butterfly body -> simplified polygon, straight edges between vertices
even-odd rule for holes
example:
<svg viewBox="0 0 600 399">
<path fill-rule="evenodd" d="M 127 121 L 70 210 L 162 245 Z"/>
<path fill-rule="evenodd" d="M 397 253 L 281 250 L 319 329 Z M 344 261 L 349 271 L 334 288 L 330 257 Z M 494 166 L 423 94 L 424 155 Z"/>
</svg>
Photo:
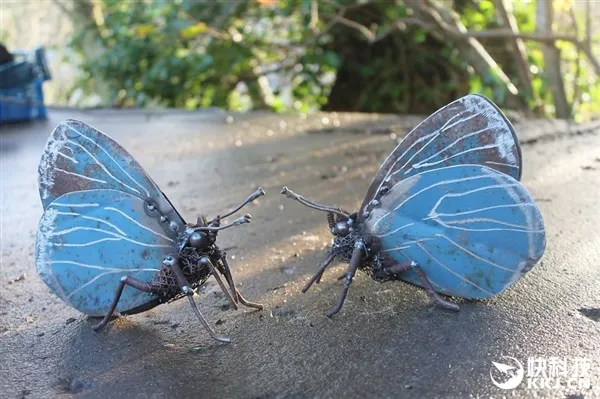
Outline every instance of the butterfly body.
<svg viewBox="0 0 600 399">
<path fill-rule="evenodd" d="M 214 276 L 233 308 L 237 310 L 237 303 L 262 310 L 261 305 L 246 301 L 236 288 L 224 253 L 217 245 L 217 235 L 220 230 L 250 222 L 250 215 L 244 215 L 228 225 L 221 226 L 221 219 L 231 215 L 264 193 L 261 187 L 232 211 L 209 220 L 201 215 L 195 224 L 186 223 L 167 198 L 137 162 L 112 139 L 95 129 L 79 121 L 67 120 L 57 127 L 48 141 L 39 166 L 39 186 L 44 212 L 39 223 L 36 246 L 36 267 L 39 275 L 52 291 L 66 303 L 85 314 L 104 318 L 94 329 L 100 329 L 108 323 L 114 314 L 133 314 L 145 311 L 160 304 L 187 297 L 195 313 L 213 338 L 229 342 L 216 336 L 199 311 L 192 297 L 197 289 L 210 277 Z M 220 279 L 221 274 L 229 287 Z"/>
<path fill-rule="evenodd" d="M 511 124 L 491 101 L 479 95 L 469 95 L 449 104 L 428 118 L 406 136 L 383 163 L 373 180 L 358 212 L 351 214 L 338 207 L 319 204 L 284 188 L 282 193 L 306 206 L 326 212 L 334 241 L 328 256 L 303 291 L 320 280 L 326 267 L 336 258 L 349 263 L 340 299 L 329 315 L 337 313 L 341 308 L 355 273 L 359 268 L 378 281 L 401 280 L 422 286 L 444 307 L 458 311 L 458 306 L 441 298 L 437 293 L 456 297 L 482 299 L 499 294 L 528 272 L 541 258 L 545 249 L 545 232 L 542 216 L 529 192 L 519 181 L 522 172 L 521 153 L 516 134 Z"/>
</svg>

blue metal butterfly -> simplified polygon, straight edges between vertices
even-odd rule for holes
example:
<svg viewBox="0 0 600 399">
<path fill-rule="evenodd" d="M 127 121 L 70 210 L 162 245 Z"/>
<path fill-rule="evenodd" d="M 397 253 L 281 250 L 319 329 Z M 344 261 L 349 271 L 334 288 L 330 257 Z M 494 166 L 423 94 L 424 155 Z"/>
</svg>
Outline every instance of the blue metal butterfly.
<svg viewBox="0 0 600 399">
<path fill-rule="evenodd" d="M 307 199 L 284 187 L 281 193 L 313 209 L 325 211 L 334 240 L 328 256 L 304 288 L 305 293 L 313 283 L 319 282 L 324 271 L 335 258 L 350 262 L 338 304 L 328 313 L 328 317 L 340 311 L 353 278 L 358 268 L 368 272 L 376 281 L 402 280 L 424 287 L 439 305 L 457 311 L 458 306 L 441 298 L 438 294 L 467 298 L 488 298 L 502 292 L 532 268 L 544 254 L 545 236 L 543 219 L 532 197 L 519 181 L 522 169 L 520 149 L 515 131 L 501 111 L 488 99 L 479 95 L 467 95 L 442 108 L 425 120 L 405 137 L 385 161 L 374 178 L 359 211 L 352 214 L 338 207 L 323 205 Z"/>
<path fill-rule="evenodd" d="M 186 296 L 198 318 L 212 337 L 223 342 L 230 342 L 229 338 L 219 338 L 201 314 L 193 298 L 194 290 L 204 283 L 210 276 L 214 276 L 234 309 L 240 303 L 251 308 L 262 309 L 262 305 L 246 301 L 235 286 L 225 254 L 215 243 L 219 230 L 250 222 L 250 215 L 244 215 L 228 225 L 221 226 L 221 219 L 230 216 L 265 193 L 261 187 L 233 210 L 209 220 L 201 215 L 195 224 L 186 224 L 169 200 L 129 153 L 108 136 L 80 121 L 68 120 L 58 125 L 48 140 L 39 165 L 39 188 L 44 210 L 38 229 L 36 249 L 36 265 L 38 274 L 53 292 L 69 305 L 88 315 L 104 317 L 93 329 L 99 330 L 109 322 L 115 313 L 126 315 L 142 312 L 161 304 Z M 224 276 L 230 288 L 225 285 L 219 274 Z"/>
</svg>

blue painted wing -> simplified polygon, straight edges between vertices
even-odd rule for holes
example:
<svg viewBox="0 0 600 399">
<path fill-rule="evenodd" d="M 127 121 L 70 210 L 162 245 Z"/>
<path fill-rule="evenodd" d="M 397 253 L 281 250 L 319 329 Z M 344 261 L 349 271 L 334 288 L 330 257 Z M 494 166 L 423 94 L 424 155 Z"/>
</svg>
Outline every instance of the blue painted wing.
<svg viewBox="0 0 600 399">
<path fill-rule="evenodd" d="M 176 223 L 178 231 L 183 231 L 185 222 L 154 182 L 132 156 L 117 143 L 105 134 L 82 122 L 74 120 L 66 120 L 58 125 L 48 139 L 39 166 L 39 189 L 42 202 L 45 210 L 57 197 L 70 192 L 99 189 L 110 189 L 125 192 L 154 204 L 170 223 Z"/>
<path fill-rule="evenodd" d="M 36 247 L 36 266 L 38 274 L 54 293 L 77 310 L 92 316 L 104 316 L 108 311 L 121 277 L 128 275 L 145 282 L 152 282 L 161 268 L 164 256 L 178 253 L 176 242 L 168 236 L 157 217 L 149 214 L 144 201 L 128 193 L 114 190 L 92 190 L 67 193 L 57 198 L 46 209 L 39 223 Z M 117 310 L 124 312 L 146 303 L 156 296 L 125 286 Z"/>
<path fill-rule="evenodd" d="M 373 238 L 379 244 L 381 256 L 390 264 L 405 262 L 409 260 L 417 262 L 424 270 L 436 291 L 447 295 L 468 298 L 486 298 L 496 295 L 511 285 L 534 266 L 542 256 L 545 248 L 545 236 L 543 220 L 539 210 L 525 187 L 512 177 L 481 165 L 458 165 L 420 173 L 400 181 L 382 198 L 378 207 L 374 208 L 365 224 L 365 235 Z M 411 270 L 401 274 L 402 279 L 420 285 L 415 273 Z"/>
<path fill-rule="evenodd" d="M 480 95 L 471 94 L 461 98 L 445 106 L 427 118 L 404 138 L 383 163 L 371 184 L 359 212 L 359 219 L 363 218 L 364 211 L 372 201 L 379 201 L 382 194 L 381 189 L 385 186 L 389 187 L 406 178 L 425 171 L 453 165 L 466 164 L 475 164 L 484 165 L 520 180 L 522 167 L 520 146 L 514 129 L 508 120 L 493 102 Z"/>
</svg>

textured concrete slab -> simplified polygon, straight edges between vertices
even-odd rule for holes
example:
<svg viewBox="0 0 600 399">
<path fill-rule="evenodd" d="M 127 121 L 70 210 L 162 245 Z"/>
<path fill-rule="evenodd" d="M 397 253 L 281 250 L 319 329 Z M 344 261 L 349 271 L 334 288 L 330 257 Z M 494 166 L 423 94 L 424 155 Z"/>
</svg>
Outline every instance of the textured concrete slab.
<svg viewBox="0 0 600 399">
<path fill-rule="evenodd" d="M 270 114 L 228 115 L 218 109 L 203 113 L 54 110 L 48 122 L 0 128 L 1 197 L 0 344 L 0 398 L 85 397 L 240 397 L 245 398 L 324 397 L 600 397 L 600 247 L 598 199 L 600 195 L 600 126 L 574 127 L 564 122 L 524 122 L 516 125 L 523 143 L 524 183 L 540 205 L 547 230 L 547 251 L 540 264 L 510 290 L 490 301 L 462 301 L 459 314 L 436 308 L 423 290 L 401 283 L 380 284 L 359 273 L 341 313 L 331 321 L 323 315 L 335 303 L 341 284 L 334 279 L 345 269 L 341 263 L 326 272 L 322 282 L 303 295 L 299 291 L 312 274 L 331 239 L 324 216 L 283 198 L 278 192 L 283 185 L 321 202 L 357 209 L 379 164 L 408 130 L 421 118 L 368 115 L 279 116 Z M 212 215 L 233 205 L 261 184 L 268 194 L 249 208 L 253 223 L 220 233 L 220 247 L 227 248 L 240 290 L 250 299 L 264 302 L 266 311 L 227 310 L 227 302 L 211 278 L 200 296 L 201 309 L 219 333 L 234 339 L 231 345 L 215 343 L 207 336 L 184 300 L 164 305 L 142 314 L 118 320 L 103 332 L 93 333 L 90 321 L 52 295 L 35 273 L 33 256 L 37 223 L 42 212 L 37 190 L 37 166 L 45 141 L 56 124 L 64 118 L 78 118 L 110 134 L 136 157 L 188 221 L 202 213 Z M 591 360 L 591 389 L 564 384 L 554 388 L 528 387 L 527 376 L 515 390 L 501 390 L 489 379 L 492 362 L 510 363 L 503 356 L 515 357 L 527 369 L 527 358 L 580 357 Z"/>
</svg>

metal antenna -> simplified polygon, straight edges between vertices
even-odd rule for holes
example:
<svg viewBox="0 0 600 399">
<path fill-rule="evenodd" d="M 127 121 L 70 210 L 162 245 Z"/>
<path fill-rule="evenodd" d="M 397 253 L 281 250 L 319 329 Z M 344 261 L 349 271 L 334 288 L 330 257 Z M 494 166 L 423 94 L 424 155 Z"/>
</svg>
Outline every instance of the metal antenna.
<svg viewBox="0 0 600 399">
<path fill-rule="evenodd" d="M 242 208 L 248 204 L 252 202 L 261 196 L 265 195 L 266 194 L 265 190 L 261 187 L 260 187 L 254 192 L 238 206 L 236 208 L 229 212 L 223 215 L 219 215 L 218 218 L 225 218 L 237 212 Z"/>
<path fill-rule="evenodd" d="M 338 215 L 342 216 L 346 218 L 350 215 L 339 208 L 338 208 L 317 203 L 302 196 L 290 190 L 286 187 L 283 187 L 281 193 L 288 198 L 295 200 L 308 207 L 321 211 L 334 213 Z"/>
<path fill-rule="evenodd" d="M 249 214 L 245 214 L 245 215 L 238 218 L 232 223 L 231 224 L 219 227 L 207 226 L 205 226 L 193 228 L 193 231 L 219 231 L 232 227 L 251 222 L 251 215 Z"/>
</svg>

